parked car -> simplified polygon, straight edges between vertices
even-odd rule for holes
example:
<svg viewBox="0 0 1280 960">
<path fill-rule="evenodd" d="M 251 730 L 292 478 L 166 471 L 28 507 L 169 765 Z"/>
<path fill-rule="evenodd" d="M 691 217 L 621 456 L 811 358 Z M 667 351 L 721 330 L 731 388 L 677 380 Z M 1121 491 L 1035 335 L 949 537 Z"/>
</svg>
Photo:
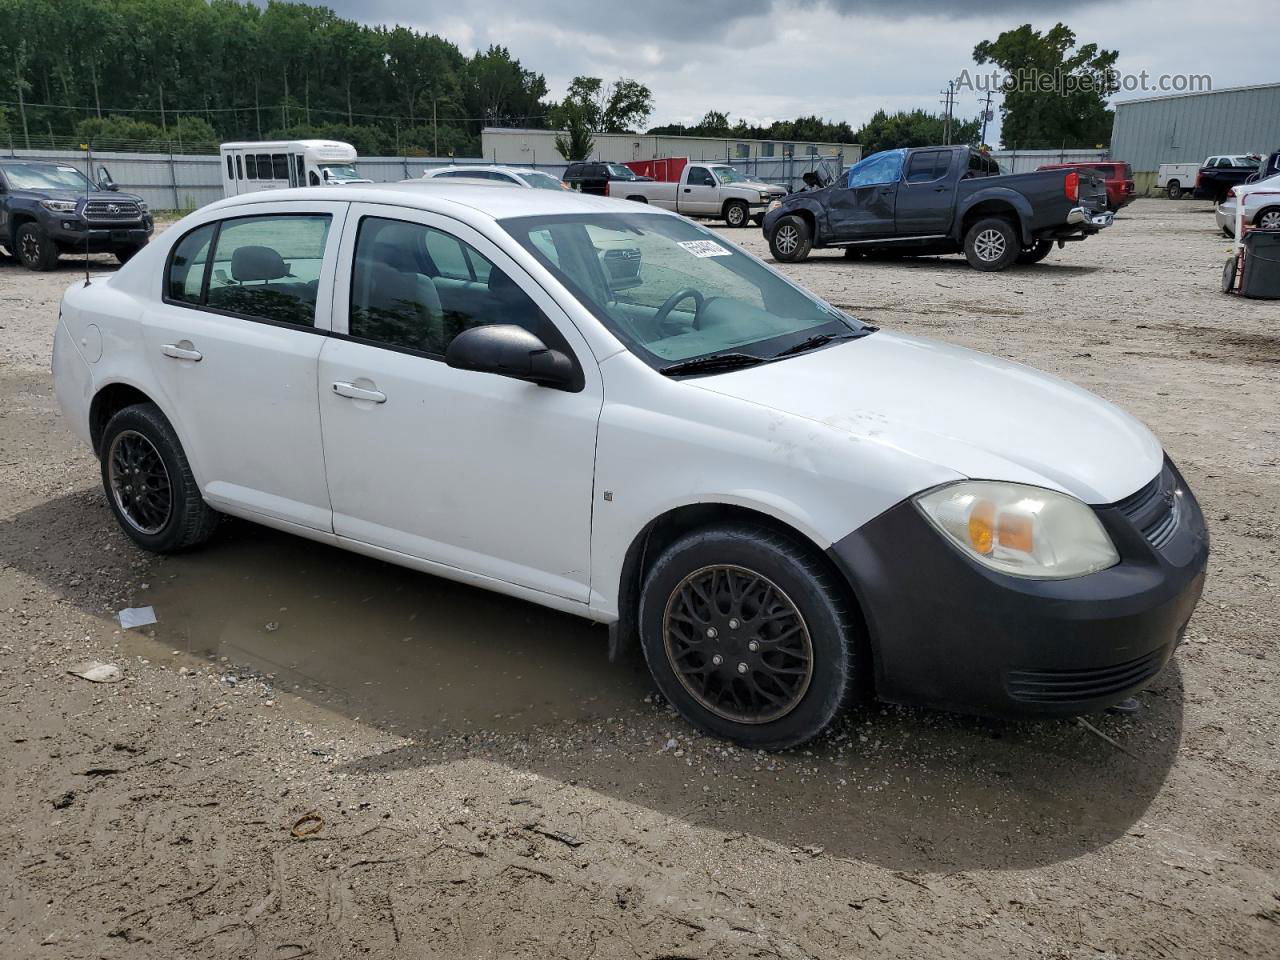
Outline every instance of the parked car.
<svg viewBox="0 0 1280 960">
<path fill-rule="evenodd" d="M 660 691 L 693 725 L 752 748 L 787 748 L 818 734 L 855 694 L 996 715 L 1075 715 L 1108 707 L 1149 683 L 1172 655 L 1201 592 L 1209 545 L 1197 500 L 1148 428 L 1106 401 L 1011 361 L 877 328 L 844 314 L 709 230 L 665 210 L 564 192 L 440 184 L 308 189 L 225 199 L 187 216 L 110 278 L 72 285 L 63 298 L 53 344 L 53 382 L 68 424 L 98 454 L 107 502 L 126 534 L 145 549 L 167 553 L 207 541 L 221 512 L 609 624 L 613 652 L 638 639 Z M 611 289 L 598 265 L 610 249 L 642 250 L 641 283 L 626 291 Z"/>
<path fill-rule="evenodd" d="M 1103 178 L 1107 196 L 1107 208 L 1115 212 L 1134 200 L 1135 183 L 1131 166 L 1127 163 L 1107 161 L 1065 163 L 1041 165 L 1037 170 L 1071 169 L 1094 174 Z"/>
<path fill-rule="evenodd" d="M 1263 160 L 1257 160 L 1250 166 L 1235 166 L 1222 163 L 1209 167 L 1203 167 L 1198 171 L 1193 198 L 1198 199 L 1210 199 L 1220 204 L 1233 186 L 1262 179 L 1280 172 L 1280 151 L 1276 151 Z"/>
<path fill-rule="evenodd" d="M 494 165 L 460 165 L 426 169 L 422 179 L 447 178 L 457 178 L 489 180 L 512 184 L 526 188 L 560 190 L 568 189 L 567 185 L 559 179 L 545 172 L 524 168 Z"/>
<path fill-rule="evenodd" d="M 1106 190 L 1100 177 L 1075 170 L 1050 170 L 1003 176 L 992 158 L 970 148 L 949 146 L 890 150 L 871 155 L 848 169 L 844 180 L 825 189 L 794 194 L 770 204 L 762 228 L 776 260 L 798 263 L 815 248 L 844 247 L 847 256 L 866 254 L 910 256 L 963 252 L 972 267 L 985 271 L 1002 270 L 1015 262 L 1027 264 L 1040 262 L 1057 243 L 1087 239 L 1111 224 L 1113 214 L 1106 210 Z"/>
<path fill-rule="evenodd" d="M 112 253 L 122 265 L 149 241 L 155 227 L 147 204 L 138 196 L 119 192 L 106 167 L 99 167 L 99 182 L 95 184 L 76 168 L 66 163 L 0 159 L 0 250 L 9 253 L 30 270 L 43 271 L 54 269 L 61 254 Z"/>
<path fill-rule="evenodd" d="M 1217 206 L 1215 213 L 1216 223 L 1226 236 L 1234 237 L 1237 205 L 1243 195 L 1245 222 L 1261 229 L 1280 230 L 1280 194 L 1272 191 L 1280 191 L 1280 173 L 1263 180 L 1234 187 L 1223 202 Z"/>
<path fill-rule="evenodd" d="M 621 163 L 608 163 L 599 161 L 570 162 L 562 179 L 571 190 L 598 196 L 608 196 L 612 194 L 612 184 L 616 181 L 624 181 L 629 184 L 646 179 L 640 176 Z"/>
<path fill-rule="evenodd" d="M 751 179 L 728 164 L 689 161 L 687 157 L 638 162 L 628 166 L 653 178 L 652 182 L 646 181 L 628 182 L 623 189 L 613 189 L 611 195 L 643 203 L 648 203 L 689 216 L 722 218 L 729 227 L 743 227 L 752 219 L 762 222 L 765 209 L 770 202 L 785 197 L 786 191 L 782 187 Z"/>
</svg>

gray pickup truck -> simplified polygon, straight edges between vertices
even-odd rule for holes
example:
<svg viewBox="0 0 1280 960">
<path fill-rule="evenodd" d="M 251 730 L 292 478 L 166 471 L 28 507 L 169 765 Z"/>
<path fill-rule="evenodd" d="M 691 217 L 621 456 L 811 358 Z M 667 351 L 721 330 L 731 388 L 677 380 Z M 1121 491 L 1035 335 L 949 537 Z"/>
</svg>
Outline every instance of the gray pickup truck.
<svg viewBox="0 0 1280 960">
<path fill-rule="evenodd" d="M 796 193 L 770 204 L 762 225 L 774 258 L 784 262 L 800 262 L 815 248 L 842 247 L 847 255 L 912 256 L 963 253 L 971 266 L 982 271 L 1002 270 L 1014 263 L 1037 263 L 1057 244 L 1087 239 L 1112 223 L 1103 179 L 1083 171 L 1058 169 L 1003 176 L 993 159 L 968 147 L 936 146 L 878 152 L 849 168 L 841 179 L 824 189 Z"/>
<path fill-rule="evenodd" d="M 105 168 L 100 168 L 100 182 L 95 184 L 68 163 L 0 159 L 0 246 L 30 270 L 52 270 L 61 254 L 112 253 L 122 263 L 127 262 L 150 238 L 155 227 L 146 203 L 139 197 L 119 192 Z"/>
</svg>

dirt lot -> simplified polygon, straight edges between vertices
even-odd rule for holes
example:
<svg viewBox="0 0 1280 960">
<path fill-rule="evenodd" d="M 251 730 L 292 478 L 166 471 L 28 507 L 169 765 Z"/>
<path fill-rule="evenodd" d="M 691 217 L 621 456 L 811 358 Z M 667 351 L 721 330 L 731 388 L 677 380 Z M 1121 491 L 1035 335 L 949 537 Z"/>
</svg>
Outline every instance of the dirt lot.
<svg viewBox="0 0 1280 960">
<path fill-rule="evenodd" d="M 1175 661 L 1141 697 L 1138 714 L 1090 718 L 1114 744 L 1071 722 L 1010 725 L 883 707 L 860 708 L 811 749 L 775 756 L 748 754 L 696 736 L 653 697 L 640 664 L 607 665 L 603 631 L 571 618 L 234 522 L 203 551 L 159 562 L 131 547 L 107 514 L 94 461 L 62 424 L 46 372 L 59 295 L 79 267 L 39 276 L 0 262 L 0 944 L 0 956 L 65 958 L 532 957 L 667 958 L 1280 957 L 1280 594 L 1280 304 L 1229 299 L 1215 292 L 1225 247 L 1204 204 L 1138 200 L 1103 238 L 1053 253 L 1043 265 L 983 276 L 954 258 L 854 265 L 827 253 L 787 271 L 843 308 L 881 324 L 1015 358 L 1074 380 L 1135 412 L 1159 434 L 1202 500 L 1215 543 L 1208 590 Z M 87 658 L 119 664 L 123 682 L 96 685 L 66 672 Z M 154 604 L 157 625 L 121 633 L 112 616 L 119 607 Z M 730 234 L 762 252 L 754 230 Z"/>
</svg>

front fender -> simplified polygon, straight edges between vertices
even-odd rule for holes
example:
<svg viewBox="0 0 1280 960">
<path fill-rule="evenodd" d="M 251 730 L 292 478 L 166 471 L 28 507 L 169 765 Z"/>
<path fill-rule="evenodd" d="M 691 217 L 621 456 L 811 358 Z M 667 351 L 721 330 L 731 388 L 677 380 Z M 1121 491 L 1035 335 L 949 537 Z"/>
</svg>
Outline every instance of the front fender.
<svg viewBox="0 0 1280 960">
<path fill-rule="evenodd" d="M 966 215 L 977 206 L 984 203 L 998 203 L 1011 207 L 1017 216 L 1019 229 L 1024 246 L 1030 246 L 1032 242 L 1031 227 L 1033 219 L 1033 208 L 1026 196 L 1019 192 L 1007 187 L 992 186 L 980 189 L 961 199 L 957 206 L 953 229 L 953 239 L 960 241 Z"/>
<path fill-rule="evenodd" d="M 766 238 L 771 236 L 774 226 L 782 217 L 805 212 L 812 218 L 814 225 L 814 241 L 816 245 L 827 232 L 827 219 L 825 209 L 821 203 L 809 198 L 789 200 L 781 207 L 766 213 L 762 227 Z"/>
</svg>

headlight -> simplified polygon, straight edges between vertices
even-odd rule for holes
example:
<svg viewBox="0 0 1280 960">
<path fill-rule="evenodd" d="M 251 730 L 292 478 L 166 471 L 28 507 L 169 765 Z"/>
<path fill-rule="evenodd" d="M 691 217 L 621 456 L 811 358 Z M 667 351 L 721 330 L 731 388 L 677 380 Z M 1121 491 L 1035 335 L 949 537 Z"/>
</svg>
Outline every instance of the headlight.
<svg viewBox="0 0 1280 960">
<path fill-rule="evenodd" d="M 1017 576 L 1042 579 L 1063 579 L 1081 576 L 1111 567 L 1119 562 L 1119 555 L 1093 510 L 1075 498 L 1043 488 L 1020 484 L 985 481 L 961 481 L 918 496 L 915 502 L 930 521 L 964 552 L 991 569 Z"/>
<path fill-rule="evenodd" d="M 771 194 L 765 191 L 761 191 L 759 194 L 760 201 L 769 201 L 771 197 Z"/>
<path fill-rule="evenodd" d="M 73 213 L 76 209 L 76 201 L 69 200 L 45 199 L 39 202 L 45 208 L 55 212 L 64 213 Z"/>
<path fill-rule="evenodd" d="M 138 206 L 141 212 L 145 213 L 149 212 L 149 206 L 146 202 L 139 200 L 138 202 Z"/>
<path fill-rule="evenodd" d="M 781 205 L 781 201 L 776 199 L 768 204 L 767 210 L 771 211 L 780 207 Z"/>
</svg>

